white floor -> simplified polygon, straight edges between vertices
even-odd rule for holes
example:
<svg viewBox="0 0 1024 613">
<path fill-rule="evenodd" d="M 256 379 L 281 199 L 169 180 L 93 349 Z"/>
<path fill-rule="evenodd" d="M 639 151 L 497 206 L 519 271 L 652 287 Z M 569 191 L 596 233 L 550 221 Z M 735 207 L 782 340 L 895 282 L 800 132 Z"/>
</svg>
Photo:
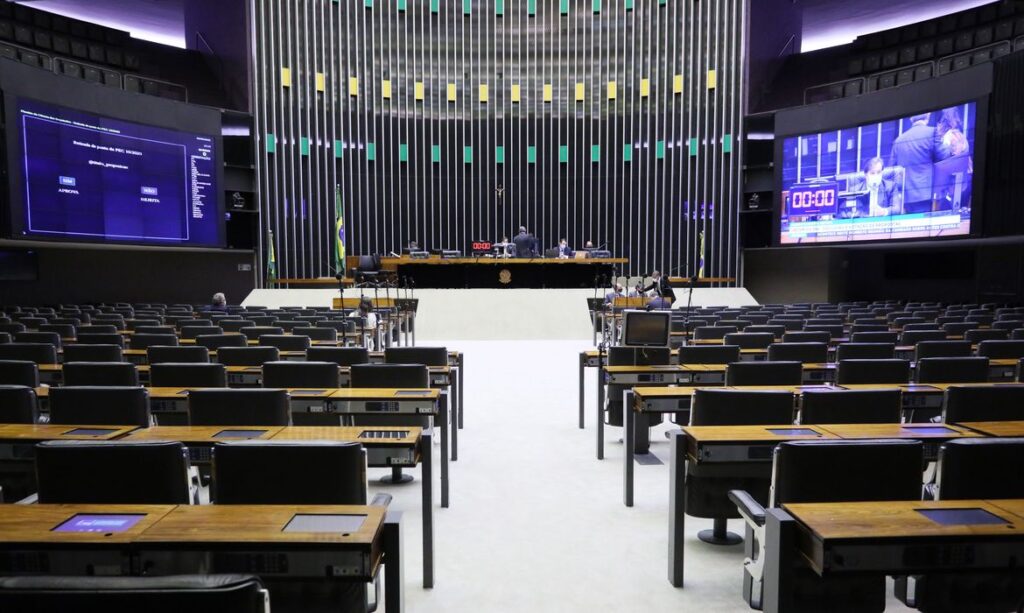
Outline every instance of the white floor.
<svg viewBox="0 0 1024 613">
<path fill-rule="evenodd" d="M 696 540 L 696 531 L 710 527 L 710 520 L 687 518 L 686 586 L 676 590 L 667 581 L 668 465 L 636 466 L 635 507 L 628 509 L 622 505 L 622 448 L 619 428 L 607 429 L 605 460 L 595 460 L 594 373 L 588 375 L 587 429 L 577 429 L 578 352 L 589 345 L 582 341 L 458 341 L 447 345 L 465 351 L 467 364 L 465 429 L 460 432 L 459 460 L 451 465 L 451 507 L 439 509 L 439 488 L 435 488 L 435 588 L 423 590 L 418 481 L 402 486 L 382 486 L 374 482 L 383 470 L 371 470 L 371 494 L 382 490 L 394 494 L 393 508 L 405 511 L 405 574 L 408 612 L 633 611 L 698 611 L 702 613 L 749 611 L 741 597 L 742 547 L 714 547 Z M 652 452 L 667 462 L 670 449 L 660 427 L 652 437 Z M 890 598 L 889 611 L 908 610 Z M 743 532 L 739 520 L 729 522 L 733 531 Z"/>
</svg>

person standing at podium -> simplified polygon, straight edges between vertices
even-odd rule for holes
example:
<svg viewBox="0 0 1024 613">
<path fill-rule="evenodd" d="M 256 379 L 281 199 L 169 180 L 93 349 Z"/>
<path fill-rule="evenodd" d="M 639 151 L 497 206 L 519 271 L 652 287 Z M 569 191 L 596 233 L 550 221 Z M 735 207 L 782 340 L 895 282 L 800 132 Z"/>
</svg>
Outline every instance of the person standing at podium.
<svg viewBox="0 0 1024 613">
<path fill-rule="evenodd" d="M 523 258 L 532 258 L 537 257 L 538 242 L 535 236 L 530 233 L 528 233 L 525 226 L 519 226 L 519 233 L 512 239 L 516 249 L 516 257 Z"/>
<path fill-rule="evenodd" d="M 663 303 L 667 303 L 669 307 L 675 300 L 675 294 L 669 283 L 668 278 L 663 276 L 660 271 L 654 270 L 651 274 L 651 283 L 647 286 L 641 289 L 641 293 L 653 292 L 656 297 L 661 298 Z"/>
</svg>

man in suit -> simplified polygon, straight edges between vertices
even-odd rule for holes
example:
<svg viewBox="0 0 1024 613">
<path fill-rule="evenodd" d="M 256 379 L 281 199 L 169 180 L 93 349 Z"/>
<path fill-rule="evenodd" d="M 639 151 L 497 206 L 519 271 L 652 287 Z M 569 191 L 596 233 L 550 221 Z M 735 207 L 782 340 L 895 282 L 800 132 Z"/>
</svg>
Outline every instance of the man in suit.
<svg viewBox="0 0 1024 613">
<path fill-rule="evenodd" d="M 935 127 L 929 125 L 929 114 L 925 113 L 911 117 L 913 125 L 893 141 L 890 165 L 905 167 L 905 183 L 904 212 L 909 213 L 931 212 L 933 204 L 933 163 L 938 160 L 939 150 Z"/>
<path fill-rule="evenodd" d="M 572 249 L 567 245 L 567 238 L 562 238 L 559 243 L 558 248 L 558 257 L 561 259 L 567 259 L 573 257 L 574 253 Z"/>
<path fill-rule="evenodd" d="M 874 217 L 898 214 L 902 213 L 902 194 L 898 191 L 895 180 L 883 178 L 883 169 L 884 161 L 879 157 L 873 157 L 865 163 L 863 173 L 849 178 L 849 190 L 855 192 L 865 192 L 856 198 L 856 217 Z"/>
<path fill-rule="evenodd" d="M 512 239 L 516 249 L 516 256 L 522 258 L 530 258 L 537 257 L 537 239 L 532 234 L 527 232 L 525 226 L 520 226 L 518 234 Z"/>
<path fill-rule="evenodd" d="M 651 275 L 651 284 L 641 289 L 643 293 L 649 292 L 653 290 L 655 296 L 660 298 L 669 305 L 675 301 L 675 294 L 668 281 L 668 278 L 663 276 L 658 270 L 654 270 Z"/>
<path fill-rule="evenodd" d="M 626 297 L 623 286 L 617 282 L 614 287 L 614 290 L 605 294 L 604 303 L 605 305 L 609 305 L 613 303 L 615 298 Z"/>
</svg>

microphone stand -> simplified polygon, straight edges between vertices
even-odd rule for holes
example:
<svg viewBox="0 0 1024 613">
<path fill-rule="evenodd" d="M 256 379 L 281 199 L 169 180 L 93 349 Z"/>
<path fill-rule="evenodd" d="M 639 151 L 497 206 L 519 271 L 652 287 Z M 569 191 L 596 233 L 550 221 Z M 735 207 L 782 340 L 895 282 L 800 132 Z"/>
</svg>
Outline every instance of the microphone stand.
<svg viewBox="0 0 1024 613">
<path fill-rule="evenodd" d="M 388 315 L 385 319 L 385 346 L 389 346 L 391 341 L 391 307 L 387 307 L 384 312 Z M 385 295 L 385 305 L 390 304 L 390 288 L 391 280 L 387 278 L 384 283 Z"/>
</svg>

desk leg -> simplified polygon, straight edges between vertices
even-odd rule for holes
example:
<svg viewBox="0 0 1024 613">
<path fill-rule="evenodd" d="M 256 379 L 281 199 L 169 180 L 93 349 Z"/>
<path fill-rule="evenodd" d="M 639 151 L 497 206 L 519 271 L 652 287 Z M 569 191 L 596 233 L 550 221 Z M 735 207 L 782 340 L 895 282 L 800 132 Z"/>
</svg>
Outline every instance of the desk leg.
<svg viewBox="0 0 1024 613">
<path fill-rule="evenodd" d="M 451 417 L 450 432 L 451 430 L 451 462 L 457 461 L 458 457 L 458 436 L 457 419 L 458 413 L 457 394 L 453 394 L 451 385 L 449 388 L 443 392 L 443 397 L 445 398 L 449 408 L 448 413 Z"/>
<path fill-rule="evenodd" d="M 416 334 L 415 319 L 416 317 L 414 312 L 412 319 L 413 323 L 412 328 L 412 346 L 416 346 Z"/>
<path fill-rule="evenodd" d="M 422 434 L 420 447 L 421 461 L 422 519 L 423 545 L 423 588 L 428 589 L 433 588 L 434 584 L 433 509 L 433 491 L 432 476 L 433 472 L 432 445 L 433 433 L 428 431 Z"/>
<path fill-rule="evenodd" d="M 596 413 L 597 457 L 598 460 L 603 460 L 604 456 L 604 435 L 603 408 L 605 396 L 605 389 L 603 379 L 603 371 L 599 368 L 597 372 L 597 409 Z"/>
<path fill-rule="evenodd" d="M 580 356 L 579 373 L 579 396 L 578 400 L 579 406 L 579 422 L 578 426 L 580 430 L 585 428 L 585 380 L 586 364 L 587 360 L 585 354 L 581 352 Z"/>
<path fill-rule="evenodd" d="M 680 431 L 672 433 L 671 440 L 669 520 L 668 559 L 668 577 L 671 584 L 675 587 L 683 587 L 684 571 L 685 513 L 685 494 L 686 454 L 684 434 Z"/>
<path fill-rule="evenodd" d="M 624 431 L 623 435 L 624 449 L 623 501 L 625 506 L 633 507 L 634 454 L 635 444 L 636 416 L 632 407 L 633 393 L 628 388 L 623 395 L 623 417 Z"/>
<path fill-rule="evenodd" d="M 383 540 L 385 583 L 385 613 L 402 613 L 404 609 L 404 562 L 401 551 L 402 535 L 401 511 L 387 511 L 383 531 Z"/>
<path fill-rule="evenodd" d="M 449 466 L 449 418 L 448 414 L 447 403 L 443 401 L 440 403 L 438 419 L 440 420 L 441 444 L 441 508 L 449 508 L 449 484 L 448 480 Z"/>
<path fill-rule="evenodd" d="M 463 430 L 464 426 L 464 353 L 460 353 L 456 371 L 457 375 L 458 414 L 458 428 Z"/>
</svg>

